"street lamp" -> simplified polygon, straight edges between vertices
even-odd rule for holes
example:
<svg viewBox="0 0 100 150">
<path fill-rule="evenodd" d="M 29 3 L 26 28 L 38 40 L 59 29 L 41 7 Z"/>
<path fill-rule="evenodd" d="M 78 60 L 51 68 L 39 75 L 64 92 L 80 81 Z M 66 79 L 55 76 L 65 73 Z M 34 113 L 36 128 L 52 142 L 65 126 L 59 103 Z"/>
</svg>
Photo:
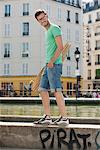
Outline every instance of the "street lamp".
<svg viewBox="0 0 100 150">
<path fill-rule="evenodd" d="M 76 88 L 76 98 L 79 97 L 79 78 L 80 76 L 78 62 L 79 64 L 80 55 L 80 51 L 78 49 L 80 48 L 76 47 L 76 52 L 75 50 L 74 54 L 76 61 L 77 65 L 76 66 L 76 75 L 77 79 Z"/>
</svg>

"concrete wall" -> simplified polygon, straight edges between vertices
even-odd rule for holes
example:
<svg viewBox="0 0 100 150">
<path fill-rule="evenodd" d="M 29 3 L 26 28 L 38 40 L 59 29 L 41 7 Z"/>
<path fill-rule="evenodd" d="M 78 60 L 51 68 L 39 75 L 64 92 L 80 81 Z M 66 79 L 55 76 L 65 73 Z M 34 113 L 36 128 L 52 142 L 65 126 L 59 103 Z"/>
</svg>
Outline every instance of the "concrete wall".
<svg viewBox="0 0 100 150">
<path fill-rule="evenodd" d="M 76 124 L 71 124 L 67 127 L 61 127 L 49 125 L 50 126 L 34 125 L 33 124 L 33 123 L 10 123 L 1 122 L 0 125 L 0 147 L 17 148 L 23 148 L 23 149 L 27 148 L 34 149 L 32 148 L 39 149 L 47 149 L 47 150 L 51 149 L 56 150 L 60 149 L 65 150 L 91 150 L 99 150 L 100 148 L 100 125 L 94 125 L 80 124 L 82 125 Z"/>
</svg>

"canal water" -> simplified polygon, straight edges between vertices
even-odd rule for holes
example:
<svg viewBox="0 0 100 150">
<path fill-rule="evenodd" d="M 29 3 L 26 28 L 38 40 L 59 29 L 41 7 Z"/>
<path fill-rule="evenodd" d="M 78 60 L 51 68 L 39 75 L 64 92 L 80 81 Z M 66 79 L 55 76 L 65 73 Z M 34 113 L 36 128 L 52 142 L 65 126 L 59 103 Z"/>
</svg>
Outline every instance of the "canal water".
<svg viewBox="0 0 100 150">
<path fill-rule="evenodd" d="M 0 115 L 14 115 L 29 116 L 40 116 L 44 114 L 42 105 L 40 104 L 0 104 Z M 85 106 L 78 105 L 80 106 L 76 105 L 78 106 L 72 106 L 68 105 L 70 106 L 66 106 L 66 111 L 69 117 L 92 117 L 96 118 L 100 117 L 100 108 L 99 104 L 98 106 L 94 106 L 84 105 Z M 55 105 L 51 105 L 51 112 L 52 116 L 59 116 L 59 111 L 57 106 Z"/>
</svg>

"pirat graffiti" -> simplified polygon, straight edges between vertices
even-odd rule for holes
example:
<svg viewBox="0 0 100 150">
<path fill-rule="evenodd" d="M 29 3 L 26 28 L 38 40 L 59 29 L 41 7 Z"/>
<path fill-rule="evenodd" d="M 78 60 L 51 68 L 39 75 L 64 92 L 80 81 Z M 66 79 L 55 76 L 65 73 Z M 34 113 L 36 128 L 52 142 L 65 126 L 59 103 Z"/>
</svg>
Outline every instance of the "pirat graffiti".
<svg viewBox="0 0 100 150">
<path fill-rule="evenodd" d="M 90 137 L 90 134 L 76 134 L 74 130 L 75 129 L 71 129 L 69 134 L 69 138 L 67 134 L 67 133 L 63 128 L 59 128 L 59 130 L 58 128 L 56 132 L 55 129 L 53 133 L 52 133 L 47 129 L 41 130 L 40 133 L 40 137 L 42 145 L 43 148 L 45 149 L 49 148 L 47 149 L 51 148 L 50 149 L 54 148 L 54 144 L 55 136 L 57 136 L 57 139 L 58 149 L 61 149 L 63 143 L 67 148 L 69 150 L 74 150 L 74 145 L 76 145 L 77 149 L 77 150 L 81 149 L 82 150 L 87 150 L 90 146 L 91 148 L 91 144 L 92 143 L 88 142 L 88 138 Z M 50 139 L 50 143 L 47 148 L 46 143 L 48 141 L 49 141 Z M 80 140 L 82 140 L 82 142 L 81 142 L 82 144 L 80 144 Z"/>
</svg>

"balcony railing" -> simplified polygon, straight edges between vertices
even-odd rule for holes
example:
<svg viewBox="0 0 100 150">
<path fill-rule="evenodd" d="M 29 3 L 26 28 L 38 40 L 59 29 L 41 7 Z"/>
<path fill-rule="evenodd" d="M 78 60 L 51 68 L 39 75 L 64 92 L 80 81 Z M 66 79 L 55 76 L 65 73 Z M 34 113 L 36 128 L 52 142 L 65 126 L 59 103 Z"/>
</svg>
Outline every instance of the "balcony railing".
<svg viewBox="0 0 100 150">
<path fill-rule="evenodd" d="M 29 12 L 23 12 L 23 16 L 25 16 L 29 15 Z"/>
<path fill-rule="evenodd" d="M 70 56 L 69 57 L 68 55 L 67 60 L 70 60 Z"/>
<path fill-rule="evenodd" d="M 87 62 L 89 63 L 86 65 L 91 66 L 91 62 Z"/>
<path fill-rule="evenodd" d="M 95 21 L 98 22 L 96 21 L 100 21 L 100 18 L 97 18 Z"/>
<path fill-rule="evenodd" d="M 95 50 L 100 50 L 100 47 L 95 47 Z"/>
<path fill-rule="evenodd" d="M 91 48 L 87 48 L 87 51 L 91 51 Z"/>
<path fill-rule="evenodd" d="M 9 57 L 10 57 L 10 54 L 4 54 L 4 58 Z"/>
<path fill-rule="evenodd" d="M 67 18 L 67 21 L 70 22 L 70 18 Z"/>
<path fill-rule="evenodd" d="M 100 79 L 100 76 L 95 76 L 95 79 Z"/>
<path fill-rule="evenodd" d="M 80 21 L 76 20 L 76 24 L 79 24 L 79 22 Z"/>
<path fill-rule="evenodd" d="M 28 36 L 29 34 L 29 32 L 23 32 L 23 36 Z"/>
<path fill-rule="evenodd" d="M 78 3 L 68 1 L 64 0 L 52 0 L 54 1 L 66 4 L 72 6 L 79 8 L 81 8 L 80 4 Z"/>
<path fill-rule="evenodd" d="M 87 37 L 91 37 L 91 33 L 87 33 Z"/>
<path fill-rule="evenodd" d="M 87 77 L 88 80 L 91 80 L 91 77 Z"/>
<path fill-rule="evenodd" d="M 93 20 L 90 20 L 89 19 L 88 24 L 93 22 L 91 21 Z"/>
<path fill-rule="evenodd" d="M 28 57 L 30 55 L 27 53 L 22 53 L 22 57 Z"/>
<path fill-rule="evenodd" d="M 100 35 L 100 32 L 96 32 L 98 33 L 95 33 L 95 37 L 96 36 Z"/>
<path fill-rule="evenodd" d="M 10 13 L 5 13 L 4 16 L 6 17 L 10 17 Z"/>
<path fill-rule="evenodd" d="M 95 65 L 100 65 L 100 62 L 95 62 Z"/>
</svg>

